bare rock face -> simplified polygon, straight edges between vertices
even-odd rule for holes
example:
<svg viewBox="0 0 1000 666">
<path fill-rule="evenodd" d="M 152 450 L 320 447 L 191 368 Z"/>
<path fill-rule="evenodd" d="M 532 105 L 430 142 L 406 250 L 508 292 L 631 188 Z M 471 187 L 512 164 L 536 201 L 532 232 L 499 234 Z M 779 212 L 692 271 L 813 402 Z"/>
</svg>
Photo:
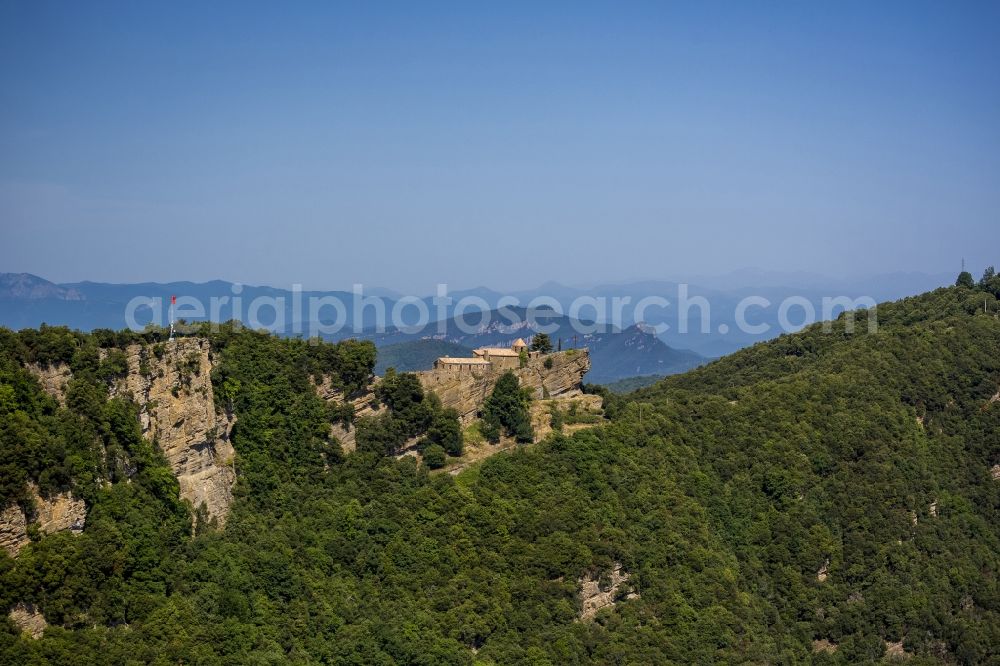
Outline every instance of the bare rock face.
<svg viewBox="0 0 1000 666">
<path fill-rule="evenodd" d="M 61 405 L 65 407 L 66 403 L 66 385 L 71 377 L 71 371 L 68 365 L 61 363 L 46 367 L 35 364 L 29 364 L 26 367 L 38 380 L 43 390 L 57 399 Z"/>
<path fill-rule="evenodd" d="M 232 500 L 232 490 L 236 477 L 232 464 L 235 452 L 229 438 L 235 419 L 233 415 L 218 412 L 215 406 L 211 375 L 210 343 L 206 339 L 180 338 L 156 346 L 132 345 L 126 350 L 129 373 L 114 389 L 115 394 L 130 394 L 140 406 L 140 420 L 144 436 L 155 440 L 167 459 L 180 484 L 180 497 L 190 501 L 195 508 L 204 504 L 209 516 L 224 526 Z"/>
<path fill-rule="evenodd" d="M 591 366 L 589 350 L 584 348 L 554 353 L 530 359 L 526 367 L 515 371 L 522 387 L 531 387 L 534 391 L 533 398 L 537 400 L 547 397 L 564 397 L 581 395 L 584 376 Z M 545 366 L 547 360 L 552 362 L 551 369 Z"/>
<path fill-rule="evenodd" d="M 63 530 L 72 530 L 75 534 L 82 531 L 86 517 L 86 507 L 84 501 L 73 496 L 71 492 L 59 493 L 49 498 L 42 498 L 37 488 L 32 483 L 30 487 L 34 508 L 27 516 L 19 504 L 13 504 L 5 508 L 0 515 L 0 546 L 4 547 L 12 557 L 16 557 L 22 548 L 30 542 L 27 532 L 27 526 L 37 521 L 40 531 L 47 534 Z"/>
<path fill-rule="evenodd" d="M 27 521 L 23 511 L 17 504 L 12 504 L 4 509 L 0 515 L 0 544 L 12 557 L 16 557 L 19 552 L 29 541 L 27 534 Z"/>
<path fill-rule="evenodd" d="M 333 384 L 329 376 L 324 375 L 319 383 L 315 383 L 315 389 L 320 398 L 327 401 L 335 401 L 342 404 L 344 398 L 343 393 L 337 388 Z"/>
<path fill-rule="evenodd" d="M 590 368 L 590 358 L 588 349 L 577 349 L 531 358 L 525 367 L 513 370 L 522 387 L 532 388 L 535 399 L 582 395 L 582 378 Z M 437 394 L 445 408 L 456 408 L 463 424 L 468 424 L 473 420 L 503 372 L 499 369 L 487 368 L 481 371 L 459 371 L 448 369 L 438 369 L 417 373 L 424 388 Z M 551 367 L 546 367 L 547 361 L 551 361 Z"/>
<path fill-rule="evenodd" d="M 609 579 L 603 587 L 599 577 L 592 575 L 585 576 L 578 580 L 580 587 L 581 610 L 579 618 L 583 620 L 592 620 L 600 610 L 615 605 L 615 600 L 621 587 L 630 580 L 630 575 L 622 570 L 622 563 L 615 562 Z M 626 599 L 638 598 L 638 594 L 633 592 L 627 595 Z"/>
<path fill-rule="evenodd" d="M 354 416 L 355 420 L 377 415 L 379 406 L 373 392 L 367 392 L 351 401 L 354 407 Z M 339 441 L 344 452 L 353 452 L 356 448 L 356 430 L 355 426 L 346 427 L 342 424 L 336 423 L 331 428 L 332 433 Z M 344 397 L 340 396 L 333 399 L 341 404 Z"/>
<path fill-rule="evenodd" d="M 73 496 L 71 492 L 59 493 L 45 500 L 33 488 L 36 511 L 33 521 L 39 523 L 40 530 L 44 533 L 51 533 L 63 530 L 82 531 L 86 516 L 86 507 L 84 501 Z"/>
<path fill-rule="evenodd" d="M 826 653 L 831 654 L 836 652 L 839 647 L 828 639 L 812 640 L 812 653 Z"/>
<path fill-rule="evenodd" d="M 829 559 L 826 559 L 817 572 L 817 582 L 823 582 L 827 580 L 829 573 L 829 566 L 830 562 Z"/>
<path fill-rule="evenodd" d="M 378 381 L 377 377 L 362 394 L 350 397 L 349 401 L 353 406 L 355 420 L 377 415 L 379 407 L 378 402 L 374 394 L 374 389 Z M 349 427 L 339 423 L 334 423 L 331 428 L 331 434 L 338 439 L 344 452 L 353 452 L 356 448 L 356 431 L 353 425 Z M 324 376 L 320 382 L 315 385 L 317 394 L 324 400 L 340 405 L 349 400 L 340 389 L 334 387 L 329 377 Z"/>
<path fill-rule="evenodd" d="M 129 374 L 112 388 L 112 395 L 130 395 L 140 406 L 140 422 L 144 436 L 156 440 L 178 479 L 181 497 L 190 501 L 195 508 L 204 504 L 209 516 L 224 525 L 232 501 L 231 490 L 236 478 L 231 463 L 235 453 L 229 439 L 235 417 L 216 412 L 211 377 L 212 364 L 209 341 L 196 338 L 181 338 L 160 345 L 130 345 L 126 350 Z M 7 507 L 0 515 L 0 544 L 14 553 L 27 542 L 22 513 L 18 507 Z M 64 363 L 47 367 L 32 365 L 26 366 L 38 379 L 43 389 L 65 405 L 65 389 L 72 372 Z M 46 500 L 38 498 L 39 522 L 56 525 L 65 522 L 59 512 L 73 503 L 54 498 L 51 513 Z"/>
<path fill-rule="evenodd" d="M 903 641 L 889 642 L 891 641 L 884 641 L 886 648 L 884 659 L 888 661 L 892 661 L 909 659 L 912 655 L 910 653 L 906 652 L 903 646 Z"/>
<path fill-rule="evenodd" d="M 22 603 L 17 603 L 9 612 L 9 617 L 20 630 L 34 639 L 40 638 L 48 624 L 41 612 L 32 604 Z"/>
<path fill-rule="evenodd" d="M 553 431 L 552 424 L 552 410 L 558 410 L 564 412 L 572 407 L 590 415 L 603 417 L 603 411 L 602 407 L 603 399 L 600 395 L 592 394 L 573 394 L 569 392 L 548 400 L 533 400 L 529 407 L 535 442 L 540 442 Z M 595 423 L 567 423 L 562 426 L 561 432 L 568 435 L 578 430 L 593 427 Z"/>
</svg>

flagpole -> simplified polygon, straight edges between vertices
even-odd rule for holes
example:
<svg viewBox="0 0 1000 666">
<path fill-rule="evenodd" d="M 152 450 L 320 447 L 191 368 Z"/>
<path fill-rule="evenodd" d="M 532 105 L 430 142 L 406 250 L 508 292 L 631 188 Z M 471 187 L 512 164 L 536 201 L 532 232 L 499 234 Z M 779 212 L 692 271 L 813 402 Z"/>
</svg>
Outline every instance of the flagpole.
<svg viewBox="0 0 1000 666">
<path fill-rule="evenodd" d="M 176 296 L 172 295 L 169 309 L 170 327 L 169 337 L 168 341 L 174 341 L 174 306 L 176 302 Z"/>
</svg>

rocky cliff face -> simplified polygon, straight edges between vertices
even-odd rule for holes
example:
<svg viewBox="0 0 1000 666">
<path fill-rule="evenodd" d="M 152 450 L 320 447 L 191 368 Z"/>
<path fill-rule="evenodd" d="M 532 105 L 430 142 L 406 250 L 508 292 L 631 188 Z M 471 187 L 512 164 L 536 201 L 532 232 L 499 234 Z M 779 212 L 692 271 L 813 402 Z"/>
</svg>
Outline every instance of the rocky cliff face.
<svg viewBox="0 0 1000 666">
<path fill-rule="evenodd" d="M 355 420 L 361 419 L 377 415 L 380 406 L 374 394 L 374 388 L 378 382 L 378 378 L 376 378 L 361 395 L 354 396 L 349 400 L 354 407 L 354 416 Z M 344 452 L 353 452 L 356 448 L 356 431 L 353 425 L 349 428 L 337 423 L 332 425 L 331 432 L 339 441 Z M 316 391 L 322 399 L 339 405 L 344 403 L 347 399 L 342 391 L 332 386 L 329 377 L 324 377 L 322 381 L 316 385 Z"/>
<path fill-rule="evenodd" d="M 535 436 L 534 441 L 539 442 L 553 432 L 552 423 L 552 410 L 558 410 L 564 413 L 573 406 L 582 413 L 603 420 L 603 399 L 600 395 L 590 394 L 575 395 L 569 392 L 548 400 L 534 400 L 529 406 L 529 411 Z M 567 434 L 596 425 L 599 421 L 594 422 L 566 423 L 562 425 L 562 433 Z"/>
<path fill-rule="evenodd" d="M 590 358 L 588 350 L 581 349 L 554 353 L 529 360 L 526 367 L 512 370 L 518 377 L 521 386 L 531 388 L 535 399 L 554 397 L 580 395 L 583 377 L 590 368 Z M 417 373 L 424 388 L 437 394 L 445 408 L 456 408 L 463 423 L 471 423 L 503 371 L 495 370 L 485 370 L 481 372 L 457 372 L 453 370 L 433 370 Z M 547 360 L 551 360 L 551 368 L 545 367 Z"/>
<path fill-rule="evenodd" d="M 20 506 L 15 504 L 7 507 L 0 514 L 0 544 L 13 558 L 29 541 L 27 534 L 27 519 Z"/>
<path fill-rule="evenodd" d="M 233 415 L 216 412 L 211 378 L 212 363 L 209 341 L 197 338 L 181 338 L 158 346 L 132 345 L 126 349 L 129 373 L 114 389 L 115 394 L 130 394 L 140 407 L 140 421 L 144 435 L 155 440 L 167 459 L 179 481 L 181 497 L 190 501 L 195 508 L 204 504 L 210 517 L 224 525 L 232 500 L 231 490 L 236 478 L 232 465 L 234 450 L 229 439 L 235 419 Z"/>
<path fill-rule="evenodd" d="M 180 338 L 160 345 L 130 345 L 126 350 L 129 374 L 112 388 L 112 395 L 130 395 L 140 407 L 140 422 L 144 436 L 155 440 L 169 462 L 179 482 L 181 498 L 190 500 L 195 509 L 204 503 L 210 518 L 216 518 L 222 526 L 228 515 L 235 476 L 231 463 L 235 452 L 228 438 L 235 420 L 233 416 L 216 412 L 211 381 L 212 360 L 208 339 Z M 38 379 L 43 389 L 65 404 L 65 387 L 72 374 L 66 364 L 47 367 L 33 365 L 27 367 Z M 22 531 L 15 512 L 9 507 L 0 516 L 0 543 L 16 544 Z"/>
<path fill-rule="evenodd" d="M 59 401 L 60 405 L 65 406 L 66 385 L 71 377 L 71 371 L 68 365 L 59 363 L 51 366 L 45 367 L 35 364 L 28 365 L 27 368 L 38 380 L 43 390 L 50 394 Z"/>
<path fill-rule="evenodd" d="M 526 367 L 514 370 L 522 386 L 532 388 L 535 399 L 581 396 L 582 379 L 590 367 L 589 350 L 581 349 L 556 353 L 529 360 Z M 472 423 L 503 371 L 489 369 L 479 372 L 458 372 L 451 370 L 433 370 L 416 373 L 424 388 L 437 394 L 444 407 L 456 409 L 463 424 Z M 355 408 L 355 421 L 379 414 L 379 405 L 373 392 L 378 382 L 377 377 L 364 393 L 350 399 Z M 332 430 L 346 453 L 356 450 L 356 428 L 334 423 Z M 330 384 L 328 377 L 315 386 L 318 395 L 325 400 L 339 404 L 345 402 L 345 396 Z M 552 360 L 551 368 L 545 367 L 546 358 Z M 547 411 L 544 420 L 548 424 Z"/>
<path fill-rule="evenodd" d="M 373 393 L 367 393 L 351 401 L 355 410 L 355 420 L 377 415 L 379 406 Z M 356 448 L 356 428 L 352 426 L 348 428 L 341 424 L 334 424 L 332 427 L 332 433 L 340 442 L 344 452 L 353 452 Z"/>
<path fill-rule="evenodd" d="M 157 345 L 130 345 L 126 350 L 129 373 L 112 388 L 112 395 L 129 395 L 140 407 L 140 423 L 144 436 L 155 441 L 167 459 L 179 481 L 181 497 L 190 501 L 195 508 L 204 505 L 209 515 L 223 525 L 228 515 L 236 476 L 232 464 L 235 453 L 229 438 L 236 417 L 216 410 L 211 380 L 212 360 L 209 341 L 197 338 L 179 338 L 174 341 Z M 529 360 L 526 367 L 514 370 L 522 386 L 531 388 L 536 399 L 580 396 L 583 376 L 590 369 L 590 357 L 586 348 L 556 353 Z M 463 423 L 471 423 L 501 374 L 499 370 L 458 373 L 446 369 L 417 373 L 425 389 L 437 393 L 444 406 L 456 409 Z M 30 522 L 16 505 L 0 512 L 0 544 L 14 553 L 27 542 L 26 527 Z M 66 366 L 49 368 L 31 367 L 46 391 L 63 401 L 70 372 Z M 352 398 L 356 420 L 378 414 L 378 405 L 373 392 L 374 383 L 365 393 Z M 334 425 L 333 432 L 347 453 L 355 449 L 355 429 Z M 325 381 L 316 386 L 317 393 L 326 400 L 341 403 L 347 398 Z M 81 501 L 79 511 L 69 511 L 75 518 L 83 518 Z M 62 524 L 54 518 L 46 523 Z M 40 509 L 39 516 L 46 514 L 47 509 Z"/>
<path fill-rule="evenodd" d="M 22 548 L 30 542 L 27 532 L 28 525 L 37 522 L 41 532 L 48 533 L 69 529 L 77 533 L 82 531 L 86 517 L 86 507 L 84 501 L 73 496 L 71 492 L 59 493 L 45 499 L 41 496 L 36 486 L 29 484 L 32 501 L 32 506 L 26 513 L 19 504 L 11 504 L 0 513 L 0 544 L 12 557 L 16 557 Z"/>
<path fill-rule="evenodd" d="M 36 640 L 41 637 L 48 624 L 41 612 L 32 604 L 18 603 L 10 610 L 8 615 L 15 625 L 24 633 Z"/>
</svg>

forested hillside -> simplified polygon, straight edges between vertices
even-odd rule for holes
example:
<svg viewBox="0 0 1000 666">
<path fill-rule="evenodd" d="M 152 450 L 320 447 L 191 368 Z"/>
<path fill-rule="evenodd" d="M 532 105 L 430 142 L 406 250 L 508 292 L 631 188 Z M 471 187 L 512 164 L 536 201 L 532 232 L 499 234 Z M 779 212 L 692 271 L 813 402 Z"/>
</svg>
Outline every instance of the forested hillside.
<svg viewBox="0 0 1000 666">
<path fill-rule="evenodd" d="M 316 345 L 227 329 L 210 339 L 220 364 L 212 379 L 220 409 L 234 410 L 235 500 L 224 531 L 202 521 L 193 535 L 191 515 L 154 443 L 141 438 L 133 405 L 107 391 L 121 369 L 116 353 L 131 334 L 73 334 L 60 329 L 0 334 L 0 487 L 7 501 L 26 502 L 30 478 L 43 495 L 69 489 L 88 502 L 83 534 L 37 532 L 15 559 L 0 551 L 0 608 L 30 603 L 49 623 L 37 641 L 8 621 L 0 627 L 0 663 L 219 663 L 454 664 L 873 663 L 900 652 L 916 663 L 988 663 L 1000 657 L 1000 444 L 1000 330 L 995 292 L 965 285 L 878 307 L 878 331 L 868 333 L 863 313 L 849 334 L 843 317 L 826 333 L 820 326 L 764 343 L 629 395 L 605 398 L 612 423 L 492 457 L 454 477 L 430 472 L 413 458 L 393 459 L 371 445 L 345 456 L 329 437 L 330 423 L 343 418 L 316 396 L 314 376 L 327 374 L 347 393 L 364 383 L 375 362 L 368 344 Z M 67 361 L 74 369 L 65 408 L 44 392 L 27 365 Z M 584 619 L 580 590 L 594 580 L 614 603 Z"/>
<path fill-rule="evenodd" d="M 1000 636 L 1000 514 L 1000 331 L 994 290 L 951 288 L 878 307 L 878 332 L 865 334 L 868 316 L 858 313 L 855 334 L 846 333 L 843 316 L 828 333 L 820 326 L 756 346 L 628 396 L 616 405 L 617 422 L 636 421 L 641 404 L 664 440 L 691 447 L 698 470 L 681 476 L 690 494 L 704 496 L 717 530 L 739 560 L 746 586 L 764 591 L 769 613 L 791 633 L 803 632 L 840 646 L 835 655 L 857 660 L 881 655 L 880 641 L 903 642 L 904 649 L 944 662 L 981 663 L 996 659 Z"/>
</svg>

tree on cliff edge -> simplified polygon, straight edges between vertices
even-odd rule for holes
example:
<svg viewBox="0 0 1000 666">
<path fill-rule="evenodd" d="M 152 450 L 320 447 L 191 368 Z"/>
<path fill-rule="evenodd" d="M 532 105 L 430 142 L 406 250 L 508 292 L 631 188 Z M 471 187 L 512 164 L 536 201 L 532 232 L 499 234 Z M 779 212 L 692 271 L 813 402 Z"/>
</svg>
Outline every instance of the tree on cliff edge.
<svg viewBox="0 0 1000 666">
<path fill-rule="evenodd" d="M 514 372 L 506 371 L 498 380 L 491 394 L 484 403 L 482 432 L 489 441 L 498 442 L 502 433 L 512 436 L 520 443 L 533 442 L 534 435 L 528 410 L 530 395 L 528 391 L 520 388 L 518 380 Z"/>
<path fill-rule="evenodd" d="M 537 351 L 546 354 L 553 352 L 553 347 L 549 336 L 544 333 L 538 333 L 533 337 L 530 349 L 533 351 Z"/>
</svg>

